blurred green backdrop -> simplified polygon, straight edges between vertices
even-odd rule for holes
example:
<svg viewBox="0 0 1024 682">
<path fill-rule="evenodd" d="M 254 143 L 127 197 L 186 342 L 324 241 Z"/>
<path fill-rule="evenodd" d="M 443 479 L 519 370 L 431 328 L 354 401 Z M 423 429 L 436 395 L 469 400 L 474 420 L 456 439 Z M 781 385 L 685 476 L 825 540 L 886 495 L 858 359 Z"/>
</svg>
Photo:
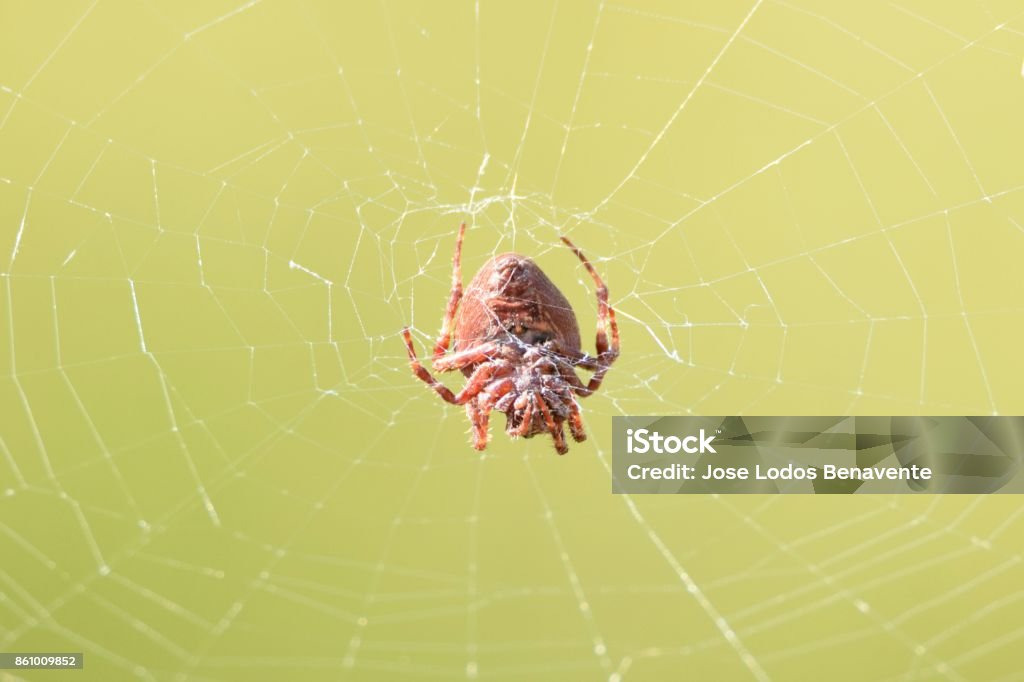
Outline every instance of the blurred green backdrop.
<svg viewBox="0 0 1024 682">
<path fill-rule="evenodd" d="M 58 3 L 0 2 L 0 651 L 85 651 L 85 672 L 0 672 L 0 679 L 290 680 L 1021 679 L 1024 517 L 1019 497 L 635 497 L 609 493 L 610 416 L 625 414 L 1021 414 L 1024 318 L 1024 77 L 1024 9 L 1017 0 L 836 3 L 827 1 L 410 3 L 71 0 Z M 545 438 L 511 443 L 500 430 L 483 456 L 471 450 L 463 410 L 447 406 L 410 374 L 398 330 L 409 323 L 424 354 L 438 330 L 448 288 L 455 229 L 466 220 L 466 279 L 498 250 L 533 255 L 576 306 L 589 351 L 596 317 L 592 285 L 557 235 L 570 234 L 607 279 L 622 328 L 623 354 L 599 394 L 583 402 L 590 440 L 558 458 Z"/>
</svg>

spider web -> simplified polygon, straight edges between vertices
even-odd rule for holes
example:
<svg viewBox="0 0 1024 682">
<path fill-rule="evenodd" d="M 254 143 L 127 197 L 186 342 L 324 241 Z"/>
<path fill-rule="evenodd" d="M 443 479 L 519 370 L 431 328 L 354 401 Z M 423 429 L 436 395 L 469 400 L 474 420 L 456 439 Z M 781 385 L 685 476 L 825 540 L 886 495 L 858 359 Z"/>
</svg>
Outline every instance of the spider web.
<svg viewBox="0 0 1024 682">
<path fill-rule="evenodd" d="M 684 6 L 654 3 L 421 5 L 390 2 L 360 8 L 276 2 L 123 5 L 89 0 L 47 8 L 3 6 L 0 32 L 0 396 L 0 651 L 85 651 L 87 679 L 208 680 L 303 678 L 806 679 L 822 675 L 854 679 L 1021 679 L 1015 649 L 1019 642 L 1021 508 L 1012 497 L 613 497 L 609 492 L 610 416 L 622 414 L 1019 414 L 1024 295 L 1017 268 L 1024 255 L 1022 150 L 1024 18 L 1015 3 L 834 5 L 776 0 Z M 446 303 L 455 230 L 466 220 L 465 278 L 495 254 L 509 249 L 533 256 L 574 304 L 590 352 L 596 309 L 592 282 L 557 236 L 570 235 L 607 281 L 622 330 L 623 352 L 598 394 L 582 402 L 589 440 L 559 459 L 544 439 L 508 442 L 499 417 L 486 455 L 470 450 L 463 411 L 446 406 L 409 373 L 399 332 L 407 324 L 426 357 Z"/>
</svg>

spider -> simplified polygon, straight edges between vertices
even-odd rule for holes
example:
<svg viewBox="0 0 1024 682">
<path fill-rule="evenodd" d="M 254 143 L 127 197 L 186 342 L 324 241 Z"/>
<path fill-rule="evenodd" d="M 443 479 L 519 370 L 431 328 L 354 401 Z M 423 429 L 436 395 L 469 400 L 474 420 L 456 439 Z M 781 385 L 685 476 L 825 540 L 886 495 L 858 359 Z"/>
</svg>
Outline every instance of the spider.
<svg viewBox="0 0 1024 682">
<path fill-rule="evenodd" d="M 459 369 L 469 380 L 457 395 L 436 379 L 419 361 L 407 326 L 402 332 L 413 373 L 452 405 L 465 405 L 474 433 L 474 448 L 483 451 L 489 439 L 489 416 L 493 409 L 506 414 L 506 432 L 509 436 L 529 438 L 540 433 L 550 433 L 559 455 L 568 452 L 563 426 L 567 420 L 571 435 L 577 443 L 586 439 L 577 397 L 586 397 L 597 391 L 620 350 L 619 334 L 614 310 L 608 303 L 608 289 L 587 258 L 567 237 L 561 240 L 575 253 L 595 282 L 598 308 L 595 358 L 582 352 L 577 320 L 567 299 L 531 259 L 511 252 L 495 256 L 474 276 L 463 297 L 461 270 L 461 254 L 466 225 L 462 223 L 456 240 L 451 291 L 431 364 L 436 373 Z M 585 386 L 575 372 L 576 367 L 594 372 Z"/>
</svg>

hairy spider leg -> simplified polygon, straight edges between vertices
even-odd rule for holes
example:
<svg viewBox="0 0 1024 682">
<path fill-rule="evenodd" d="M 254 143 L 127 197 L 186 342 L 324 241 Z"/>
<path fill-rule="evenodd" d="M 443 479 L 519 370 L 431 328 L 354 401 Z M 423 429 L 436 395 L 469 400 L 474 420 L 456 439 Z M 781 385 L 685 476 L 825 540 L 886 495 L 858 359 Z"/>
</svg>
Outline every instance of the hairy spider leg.
<svg viewBox="0 0 1024 682">
<path fill-rule="evenodd" d="M 447 355 L 433 361 L 432 365 L 435 371 L 444 372 L 460 369 L 480 363 L 488 362 L 493 360 L 492 355 L 496 353 L 499 347 L 493 342 L 488 342 L 480 345 Z"/>
<path fill-rule="evenodd" d="M 481 430 L 481 417 L 480 410 L 474 399 L 465 404 L 467 415 L 473 428 L 474 438 L 473 447 L 477 450 L 484 450 L 488 441 L 488 433 L 486 427 Z"/>
<path fill-rule="evenodd" d="M 571 360 L 566 359 L 564 363 L 560 365 L 559 370 L 561 376 L 573 389 L 576 393 L 582 397 L 590 394 L 586 386 L 581 381 L 574 371 L 574 366 L 580 366 L 588 369 L 590 368 L 580 364 L 573 365 Z"/>
<path fill-rule="evenodd" d="M 474 448 L 478 450 L 484 450 L 489 439 L 489 417 L 495 403 L 503 396 L 511 391 L 514 387 L 514 382 L 509 377 L 493 380 L 478 394 L 475 401 L 466 402 L 467 411 L 474 430 Z"/>
<path fill-rule="evenodd" d="M 606 367 L 602 372 L 602 366 L 595 359 L 583 354 L 577 354 L 561 353 L 559 357 L 559 371 L 560 375 L 579 397 L 587 397 L 596 391 L 607 371 Z M 580 368 L 597 372 L 587 385 L 583 384 L 575 372 L 575 368 Z"/>
<path fill-rule="evenodd" d="M 612 332 L 612 347 L 608 348 L 606 339 L 602 339 L 602 334 L 598 333 L 597 346 L 599 355 L 594 363 L 595 373 L 582 391 L 576 390 L 580 396 L 589 396 L 598 390 L 612 364 L 619 354 L 619 336 L 614 309 L 608 306 L 607 314 Z M 604 340 L 605 345 L 601 347 Z"/>
<path fill-rule="evenodd" d="M 531 394 L 526 402 L 526 406 L 522 409 L 522 420 L 516 428 L 507 432 L 511 436 L 525 436 L 529 431 L 530 426 L 534 423 L 534 404 L 535 396 Z"/>
<path fill-rule="evenodd" d="M 524 409 L 521 423 L 511 435 L 518 436 L 524 436 L 529 432 L 532 425 L 532 419 L 534 410 L 535 398 L 531 397 Z"/>
<path fill-rule="evenodd" d="M 536 401 L 544 417 L 545 422 L 548 429 L 553 438 L 557 452 L 561 455 L 567 453 L 569 448 L 565 441 L 563 428 L 561 423 L 556 423 L 546 403 L 543 398 Z"/>
<path fill-rule="evenodd" d="M 469 378 L 465 387 L 456 395 L 434 377 L 430 373 L 420 362 L 416 354 L 409 329 L 405 328 L 402 333 L 404 338 L 412 369 L 415 375 L 430 386 L 446 401 L 452 404 L 462 405 L 475 396 L 500 372 L 506 374 L 512 371 L 508 365 L 484 361 L 490 359 L 482 351 L 479 358 L 474 358 L 464 353 L 455 354 L 465 356 L 463 366 L 478 363 L 482 363 Z M 481 346 L 477 351 L 481 351 L 485 347 Z"/>
<path fill-rule="evenodd" d="M 436 343 L 432 360 L 436 363 L 448 350 L 451 340 L 454 317 L 463 294 L 461 271 L 461 258 L 463 241 L 467 223 L 462 223 L 457 238 L 455 252 L 453 259 L 452 283 L 450 295 L 443 320 L 440 334 Z"/>
<path fill-rule="evenodd" d="M 577 442 L 581 442 L 588 438 L 583 426 L 579 404 L 574 399 L 570 399 L 569 407 L 570 411 L 569 420 L 570 432 L 573 438 Z"/>
<path fill-rule="evenodd" d="M 573 250 L 591 276 L 597 288 L 596 293 L 598 305 L 598 314 L 596 340 L 597 358 L 593 359 L 583 356 L 579 358 L 578 365 L 595 371 L 587 386 L 576 388 L 576 393 L 581 396 L 587 396 L 597 391 L 611 365 L 620 353 L 620 338 L 614 310 L 608 302 L 608 291 L 604 282 L 580 249 L 567 238 L 563 236 L 562 241 Z M 609 348 L 608 333 L 609 329 L 611 333 L 611 344 Z"/>
</svg>

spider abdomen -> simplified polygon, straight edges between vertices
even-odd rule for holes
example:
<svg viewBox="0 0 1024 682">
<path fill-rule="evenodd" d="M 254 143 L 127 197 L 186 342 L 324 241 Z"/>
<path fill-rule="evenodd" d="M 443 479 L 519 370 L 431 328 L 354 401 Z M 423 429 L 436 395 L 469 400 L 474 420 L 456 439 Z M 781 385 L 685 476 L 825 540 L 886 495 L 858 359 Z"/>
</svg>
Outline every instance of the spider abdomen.
<svg viewBox="0 0 1024 682">
<path fill-rule="evenodd" d="M 466 288 L 454 334 L 454 346 L 456 350 L 473 347 L 487 341 L 501 341 L 513 336 L 529 346 L 550 342 L 562 351 L 579 352 L 581 344 L 578 323 L 569 302 L 548 277 L 532 260 L 514 253 L 506 253 L 494 257 L 481 268 Z"/>
</svg>

